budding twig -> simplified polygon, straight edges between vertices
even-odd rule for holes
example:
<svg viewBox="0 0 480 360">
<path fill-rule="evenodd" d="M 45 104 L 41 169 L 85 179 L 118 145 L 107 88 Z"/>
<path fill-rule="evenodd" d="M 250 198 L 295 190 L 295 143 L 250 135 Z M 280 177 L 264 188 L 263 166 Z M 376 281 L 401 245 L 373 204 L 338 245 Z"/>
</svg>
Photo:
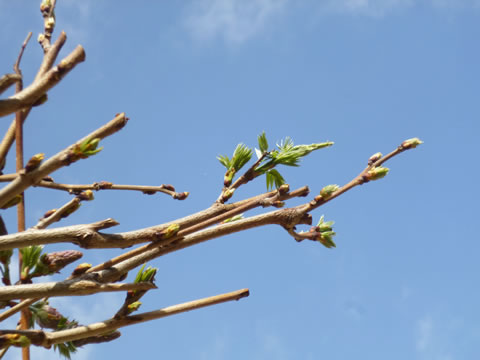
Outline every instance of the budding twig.
<svg viewBox="0 0 480 360">
<path fill-rule="evenodd" d="M 75 279 L 58 282 L 51 282 L 35 284 L 25 284 L 0 287 L 0 300 L 9 300 L 27 298 L 57 297 L 60 296 L 80 296 L 93 294 L 101 292 L 110 292 L 134 290 L 149 290 L 157 287 L 151 283 L 139 283 L 135 284 L 121 283 L 102 283 L 92 280 L 80 280 Z"/>
<path fill-rule="evenodd" d="M 117 115 L 113 120 L 67 148 L 53 156 L 40 165 L 38 168 L 19 177 L 18 177 L 2 189 L 0 191 L 0 207 L 2 206 L 15 196 L 44 178 L 46 176 L 64 166 L 66 166 L 80 159 L 73 154 L 73 153 L 76 148 L 90 139 L 102 139 L 118 131 L 124 127 L 128 120 L 124 113 Z"/>
<path fill-rule="evenodd" d="M 41 78 L 17 94 L 4 100 L 0 100 L 0 117 L 2 117 L 33 105 L 37 100 L 53 87 L 59 83 L 61 79 L 73 69 L 76 65 L 85 60 L 85 53 L 83 48 L 79 45 L 65 58 L 55 67 L 46 72 Z"/>
</svg>

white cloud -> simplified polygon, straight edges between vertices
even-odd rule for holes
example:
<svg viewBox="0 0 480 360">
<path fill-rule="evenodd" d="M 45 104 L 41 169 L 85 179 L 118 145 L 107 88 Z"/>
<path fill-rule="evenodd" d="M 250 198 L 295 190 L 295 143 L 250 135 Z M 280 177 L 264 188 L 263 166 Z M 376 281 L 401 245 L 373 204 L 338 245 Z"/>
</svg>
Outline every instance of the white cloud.
<svg viewBox="0 0 480 360">
<path fill-rule="evenodd" d="M 193 2 L 189 8 L 185 24 L 194 38 L 201 41 L 210 40 L 218 37 L 223 39 L 227 43 L 231 45 L 240 44 L 257 35 L 267 28 L 276 15 L 282 11 L 286 5 L 288 0 L 198 0 Z"/>
</svg>

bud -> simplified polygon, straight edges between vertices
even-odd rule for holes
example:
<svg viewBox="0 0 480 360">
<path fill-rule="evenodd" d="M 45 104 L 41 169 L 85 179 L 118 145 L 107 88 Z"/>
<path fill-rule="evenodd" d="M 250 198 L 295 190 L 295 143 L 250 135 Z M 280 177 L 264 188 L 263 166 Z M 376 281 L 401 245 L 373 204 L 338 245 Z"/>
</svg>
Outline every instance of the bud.
<svg viewBox="0 0 480 360">
<path fill-rule="evenodd" d="M 321 189 L 320 194 L 324 200 L 330 197 L 333 193 L 339 189 L 339 186 L 335 184 L 331 184 L 333 185 L 328 185 Z"/>
<path fill-rule="evenodd" d="M 172 191 L 175 192 L 175 189 L 173 185 L 169 184 L 163 184 L 162 187 L 166 190 Z"/>
<path fill-rule="evenodd" d="M 227 171 L 224 176 L 224 186 L 227 187 L 231 185 L 234 175 L 235 177 L 236 171 L 233 167 L 228 170 Z"/>
<path fill-rule="evenodd" d="M 140 301 L 135 301 L 127 306 L 127 314 L 131 314 L 133 312 L 138 310 L 142 304 Z"/>
<path fill-rule="evenodd" d="M 289 184 L 282 184 L 278 189 L 279 194 L 283 195 L 288 193 L 290 189 Z"/>
<path fill-rule="evenodd" d="M 328 234 L 326 233 L 322 233 L 322 234 L 318 240 L 321 244 L 328 248 L 336 247 L 336 245 L 332 239 L 332 235 L 333 236 L 336 234 L 333 232 L 329 232 Z"/>
<path fill-rule="evenodd" d="M 97 189 L 111 189 L 113 185 L 113 183 L 105 181 L 102 181 L 98 183 L 95 183 L 95 186 L 99 188 Z"/>
<path fill-rule="evenodd" d="M 373 180 L 372 181 L 380 179 L 386 176 L 389 171 L 389 168 L 383 167 L 380 166 L 370 170 L 371 171 L 368 171 L 365 177 L 367 181 Z"/>
<path fill-rule="evenodd" d="M 406 140 L 403 143 L 402 141 L 401 147 L 406 150 L 407 149 L 415 148 L 423 143 L 419 138 L 413 138 Z"/>
<path fill-rule="evenodd" d="M 35 322 L 42 328 L 47 328 L 56 330 L 63 317 L 56 309 L 48 305 L 48 302 L 44 301 L 41 301 L 30 307 L 30 309 L 35 316 Z"/>
<path fill-rule="evenodd" d="M 380 159 L 383 155 L 381 152 L 378 152 L 374 154 L 368 159 L 368 165 L 370 165 L 374 163 Z"/>
<path fill-rule="evenodd" d="M 30 345 L 30 340 L 26 336 L 18 334 L 5 334 L 7 335 L 0 336 L 0 343 L 6 347 L 10 346 L 21 347 L 25 347 Z"/>
<path fill-rule="evenodd" d="M 187 198 L 189 194 L 189 192 L 183 192 L 181 193 L 175 193 L 171 196 L 175 199 L 179 200 L 183 200 Z"/>
<path fill-rule="evenodd" d="M 77 197 L 81 200 L 86 201 L 90 201 L 94 199 L 94 195 L 92 190 L 86 190 L 77 195 Z"/>
<path fill-rule="evenodd" d="M 81 258 L 83 255 L 80 251 L 74 250 L 64 250 L 66 251 L 61 251 L 44 254 L 40 258 L 36 266 L 34 272 L 30 275 L 33 277 L 52 274 L 60 270 L 71 263 Z"/>
<path fill-rule="evenodd" d="M 228 189 L 224 191 L 222 195 L 222 199 L 224 202 L 227 201 L 233 196 L 235 189 Z"/>
<path fill-rule="evenodd" d="M 72 273 L 72 277 L 73 275 L 74 277 L 80 275 L 84 273 L 92 267 L 92 264 L 86 263 L 81 263 L 76 267 Z"/>
<path fill-rule="evenodd" d="M 156 236 L 157 236 L 159 240 L 164 240 L 170 238 L 176 234 L 179 231 L 180 227 L 179 225 L 174 223 L 174 224 L 169 225 L 168 227 L 164 229 L 159 232 L 157 232 Z"/>
<path fill-rule="evenodd" d="M 43 217 L 39 220 L 47 218 L 54 214 L 57 210 L 58 209 L 51 209 L 44 213 Z"/>
<path fill-rule="evenodd" d="M 274 201 L 272 204 L 273 207 L 277 208 L 281 208 L 285 206 L 285 202 L 281 201 Z"/>
</svg>

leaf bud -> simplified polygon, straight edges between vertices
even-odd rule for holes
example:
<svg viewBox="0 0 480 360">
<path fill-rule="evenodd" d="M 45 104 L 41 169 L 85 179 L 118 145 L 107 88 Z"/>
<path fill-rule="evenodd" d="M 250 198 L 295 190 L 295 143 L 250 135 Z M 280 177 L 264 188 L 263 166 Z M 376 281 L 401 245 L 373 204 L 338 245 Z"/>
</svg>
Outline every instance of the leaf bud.
<svg viewBox="0 0 480 360">
<path fill-rule="evenodd" d="M 84 201 L 90 201 L 94 199 L 94 195 L 92 190 L 86 190 L 77 195 L 77 198 Z"/>
<path fill-rule="evenodd" d="M 133 312 L 138 310 L 142 304 L 140 301 L 135 301 L 127 306 L 127 314 L 131 314 Z"/>
<path fill-rule="evenodd" d="M 72 276 L 76 276 L 80 275 L 84 273 L 92 267 L 92 264 L 88 263 L 81 263 L 76 267 L 72 273 Z"/>
<path fill-rule="evenodd" d="M 224 191 L 222 195 L 222 199 L 224 202 L 227 201 L 233 196 L 235 189 L 231 188 L 233 189 L 228 189 Z"/>
<path fill-rule="evenodd" d="M 380 159 L 383 155 L 381 152 L 378 152 L 374 154 L 368 159 L 368 165 L 370 165 L 374 163 Z"/>
<path fill-rule="evenodd" d="M 175 199 L 180 200 L 184 200 L 188 197 L 189 193 L 190 192 L 183 192 L 181 193 L 175 193 L 171 196 Z"/>
<path fill-rule="evenodd" d="M 333 185 L 328 185 L 321 189 L 320 194 L 324 200 L 330 197 L 333 193 L 339 189 L 339 186 L 335 184 L 331 184 Z"/>
<path fill-rule="evenodd" d="M 412 138 L 402 142 L 401 147 L 406 150 L 406 149 L 410 149 L 415 148 L 423 143 L 419 138 Z"/>
<path fill-rule="evenodd" d="M 284 195 L 288 193 L 290 189 L 289 184 L 282 184 L 278 189 L 279 194 Z"/>
<path fill-rule="evenodd" d="M 381 167 L 377 167 L 368 171 L 365 177 L 367 181 L 373 180 L 372 181 L 380 179 L 386 176 L 389 171 L 389 168 L 383 167 L 379 166 Z"/>
</svg>

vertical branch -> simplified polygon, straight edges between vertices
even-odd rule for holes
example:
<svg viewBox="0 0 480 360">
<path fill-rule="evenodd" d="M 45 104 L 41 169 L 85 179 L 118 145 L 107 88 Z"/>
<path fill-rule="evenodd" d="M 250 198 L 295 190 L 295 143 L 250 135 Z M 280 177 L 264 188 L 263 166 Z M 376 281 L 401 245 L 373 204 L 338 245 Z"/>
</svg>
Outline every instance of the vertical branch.
<svg viewBox="0 0 480 360">
<path fill-rule="evenodd" d="M 15 113 L 15 130 L 16 152 L 16 170 L 18 174 L 23 167 L 24 158 L 23 160 L 23 111 L 20 110 Z M 18 232 L 21 232 L 25 230 L 25 205 L 23 193 L 22 194 L 22 199 L 17 206 L 17 210 Z M 14 65 L 14 69 L 15 73 L 21 76 L 20 64 L 23 54 L 28 42 L 32 36 L 32 32 L 29 32 L 22 46 L 16 62 Z M 29 317 L 28 310 L 23 309 L 21 313 L 20 324 L 20 329 L 28 329 Z M 24 347 L 22 350 L 22 360 L 30 360 L 30 351 L 29 347 Z M 23 77 L 16 84 L 16 93 L 23 91 Z M 19 251 L 19 273 L 21 273 L 22 261 L 22 256 Z"/>
</svg>

